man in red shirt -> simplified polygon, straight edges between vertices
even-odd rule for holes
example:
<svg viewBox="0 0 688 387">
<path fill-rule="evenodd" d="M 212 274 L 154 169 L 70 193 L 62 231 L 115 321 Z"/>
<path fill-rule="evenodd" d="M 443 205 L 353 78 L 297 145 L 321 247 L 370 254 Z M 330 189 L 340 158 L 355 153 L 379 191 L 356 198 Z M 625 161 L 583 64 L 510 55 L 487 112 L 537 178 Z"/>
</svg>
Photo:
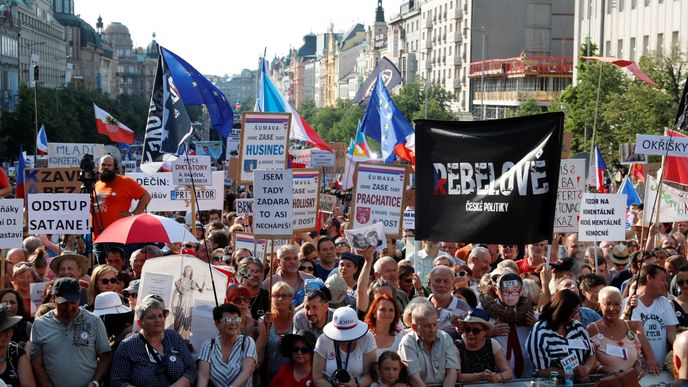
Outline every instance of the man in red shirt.
<svg viewBox="0 0 688 387">
<path fill-rule="evenodd" d="M 9 180 L 5 172 L 1 167 L 0 170 L 0 198 L 2 198 L 8 195 L 12 192 L 12 188 Z"/>
<path fill-rule="evenodd" d="M 520 260 L 516 261 L 516 263 L 519 269 L 519 273 L 526 273 L 535 272 L 537 268 L 545 263 L 548 242 L 549 241 L 545 240 L 540 242 L 529 244 L 526 245 L 526 257 Z M 555 250 L 553 246 L 553 251 Z"/>
</svg>

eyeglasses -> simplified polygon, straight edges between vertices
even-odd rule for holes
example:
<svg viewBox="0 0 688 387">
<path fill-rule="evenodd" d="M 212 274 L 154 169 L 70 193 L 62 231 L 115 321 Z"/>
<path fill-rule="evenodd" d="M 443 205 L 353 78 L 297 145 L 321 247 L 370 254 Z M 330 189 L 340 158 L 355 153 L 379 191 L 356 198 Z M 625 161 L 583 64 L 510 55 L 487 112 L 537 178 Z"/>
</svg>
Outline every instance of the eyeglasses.
<svg viewBox="0 0 688 387">
<path fill-rule="evenodd" d="M 111 279 L 104 278 L 99 279 L 99 280 L 102 285 L 114 284 L 118 284 L 119 282 L 120 281 L 116 278 L 109 278 Z"/>
<path fill-rule="evenodd" d="M 303 266 L 299 266 L 299 271 L 307 271 L 314 272 L 314 267 L 310 266 L 309 266 L 301 265 Z"/>
<path fill-rule="evenodd" d="M 305 347 L 292 347 L 292 350 L 291 348 L 292 353 L 299 353 L 306 354 L 311 353 L 311 350 L 309 348 Z"/>
<path fill-rule="evenodd" d="M 471 333 L 475 335 L 477 335 L 483 332 L 485 330 L 481 328 L 473 327 L 475 328 L 467 328 L 463 331 L 467 334 Z"/>
<path fill-rule="evenodd" d="M 456 274 L 460 277 L 464 277 L 469 274 L 468 273 L 468 272 L 463 270 L 461 271 L 460 271 Z"/>
<path fill-rule="evenodd" d="M 239 296 L 235 297 L 229 302 L 237 304 L 244 303 L 249 303 L 251 298 L 242 296 Z"/>
<path fill-rule="evenodd" d="M 334 246 L 338 247 L 342 247 L 344 246 L 349 247 L 348 243 L 346 242 L 338 242 L 334 244 L 336 245 Z"/>
<path fill-rule="evenodd" d="M 237 325 L 241 323 L 241 317 L 237 316 L 238 317 L 225 317 L 220 319 L 219 322 L 224 323 L 231 325 Z"/>
<path fill-rule="evenodd" d="M 688 285 L 688 280 L 677 280 L 676 282 L 678 286 L 684 286 Z"/>
<path fill-rule="evenodd" d="M 276 299 L 287 299 L 292 297 L 292 295 L 284 294 L 273 294 L 272 297 Z"/>
<path fill-rule="evenodd" d="M 521 290 L 519 289 L 509 290 L 505 289 L 501 289 L 501 293 L 506 296 L 519 296 L 521 292 Z"/>
<path fill-rule="evenodd" d="M 405 283 L 409 284 L 413 282 L 413 279 L 411 278 L 407 278 L 400 280 Z"/>
<path fill-rule="evenodd" d="M 137 298 L 137 293 L 127 292 L 129 291 L 123 291 L 122 294 L 125 298 L 129 298 L 129 297 L 133 298 Z"/>
</svg>

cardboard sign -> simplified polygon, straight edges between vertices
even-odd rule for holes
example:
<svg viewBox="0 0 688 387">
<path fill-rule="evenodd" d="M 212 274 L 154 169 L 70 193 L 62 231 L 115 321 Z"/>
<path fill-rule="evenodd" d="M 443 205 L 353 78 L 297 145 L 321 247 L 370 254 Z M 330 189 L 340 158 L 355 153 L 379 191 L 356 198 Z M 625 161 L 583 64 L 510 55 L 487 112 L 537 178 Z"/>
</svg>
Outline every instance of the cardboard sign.
<svg viewBox="0 0 688 387">
<path fill-rule="evenodd" d="M 329 167 L 335 167 L 336 157 L 335 153 L 332 153 L 327 151 L 316 149 L 312 149 L 310 153 L 311 153 L 310 158 L 310 162 L 309 166 L 312 168 Z"/>
<path fill-rule="evenodd" d="M 257 170 L 253 171 L 254 197 L 253 205 L 254 215 L 253 231 L 255 236 L 260 238 L 283 239 L 293 239 L 293 201 L 292 197 L 293 187 L 293 170 Z"/>
<path fill-rule="evenodd" d="M 313 169 L 294 169 L 293 174 L 293 228 L 295 232 L 301 232 L 315 230 L 317 229 L 316 219 L 319 206 L 318 201 L 320 189 L 320 171 Z"/>
<path fill-rule="evenodd" d="M 682 191 L 663 182 L 660 197 L 659 210 L 655 208 L 657 200 L 658 182 L 652 175 L 648 175 L 646 179 L 645 188 L 645 204 L 643 214 L 643 221 L 647 224 L 651 224 L 659 214 L 659 222 L 679 222 L 688 220 L 688 192 Z"/>
<path fill-rule="evenodd" d="M 292 164 L 297 164 L 302 165 L 306 167 L 310 165 L 311 155 L 311 149 L 290 149 L 289 152 L 291 159 Z"/>
<path fill-rule="evenodd" d="M 105 155 L 104 144 L 98 144 L 64 143 L 48 143 L 48 167 L 52 168 L 79 167 L 81 161 L 84 155 L 89 154 L 93 155 L 96 166 L 100 158 Z"/>
<path fill-rule="evenodd" d="M 355 172 L 356 182 L 353 193 L 351 223 L 351 228 L 358 229 L 379 222 L 385 226 L 385 233 L 388 238 L 397 238 L 401 235 L 404 188 L 406 185 L 407 175 L 405 167 L 401 167 L 378 164 L 371 164 L 357 163 Z"/>
<path fill-rule="evenodd" d="M 120 164 L 123 169 L 125 174 L 127 173 L 140 172 L 140 171 L 135 160 L 122 160 Z"/>
<path fill-rule="evenodd" d="M 80 193 L 82 182 L 78 181 L 80 168 L 31 168 L 24 170 L 24 184 L 26 193 Z"/>
<path fill-rule="evenodd" d="M 620 163 L 626 165 L 634 164 L 636 163 L 643 164 L 647 164 L 647 156 L 643 154 L 639 154 L 635 152 L 635 144 L 625 143 L 623 144 L 619 144 Z"/>
<path fill-rule="evenodd" d="M 649 155 L 672 156 L 688 157 L 688 137 L 673 137 L 656 135 L 636 134 L 636 140 L 635 153 L 638 154 Z"/>
<path fill-rule="evenodd" d="M 337 198 L 335 195 L 327 194 L 320 194 L 319 197 L 319 211 L 323 212 L 332 213 L 334 208 L 335 208 L 337 202 Z"/>
<path fill-rule="evenodd" d="M 253 199 L 235 199 L 235 204 L 236 212 L 237 216 L 248 215 L 250 216 L 253 215 Z"/>
<path fill-rule="evenodd" d="M 152 176 L 142 173 L 132 173 L 128 175 L 145 188 L 151 194 L 151 200 L 147 208 L 150 212 L 159 211 L 163 212 L 170 211 L 182 211 L 191 209 L 191 200 L 192 196 L 189 186 L 185 185 L 177 185 L 173 184 L 173 176 L 172 172 L 160 172 Z M 199 206 L 197 210 L 204 211 L 215 209 L 223 209 L 224 199 L 224 171 L 211 172 L 213 176 L 212 185 L 203 187 L 201 186 L 196 186 L 196 194 Z M 138 201 L 132 201 L 132 207 L 133 209 Z"/>
<path fill-rule="evenodd" d="M 89 226 L 90 210 L 90 198 L 89 194 L 29 194 L 27 202 L 29 229 L 29 233 L 34 234 L 84 234 L 90 232 Z"/>
<path fill-rule="evenodd" d="M 191 185 L 192 183 L 195 185 L 212 185 L 211 163 L 210 156 L 187 156 L 181 157 L 172 163 L 173 184 L 178 185 Z"/>
<path fill-rule="evenodd" d="M 0 202 L 0 248 L 21 248 L 23 239 L 23 224 L 24 220 L 23 213 L 24 199 L 2 199 Z"/>
<path fill-rule="evenodd" d="M 240 150 L 241 167 L 239 179 L 241 183 L 251 183 L 253 179 L 253 171 L 258 169 L 267 170 L 284 170 L 287 166 L 290 123 L 291 113 L 274 113 L 244 112 L 242 118 L 242 126 Z"/>
<path fill-rule="evenodd" d="M 559 181 L 555 214 L 554 229 L 554 233 L 559 233 L 578 232 L 578 226 L 582 196 L 585 191 L 585 159 L 561 159 Z"/>
<path fill-rule="evenodd" d="M 579 241 L 620 241 L 625 240 L 624 226 L 626 214 L 626 195 L 600 194 L 585 193 L 582 200 L 579 227 Z"/>
<path fill-rule="evenodd" d="M 241 128 L 232 128 L 226 142 L 226 149 L 225 160 L 230 160 L 230 158 L 239 158 L 239 149 L 241 138 Z"/>
<path fill-rule="evenodd" d="M 415 228 L 415 211 L 413 210 L 405 210 L 403 213 L 403 229 L 407 230 L 414 230 Z"/>
</svg>

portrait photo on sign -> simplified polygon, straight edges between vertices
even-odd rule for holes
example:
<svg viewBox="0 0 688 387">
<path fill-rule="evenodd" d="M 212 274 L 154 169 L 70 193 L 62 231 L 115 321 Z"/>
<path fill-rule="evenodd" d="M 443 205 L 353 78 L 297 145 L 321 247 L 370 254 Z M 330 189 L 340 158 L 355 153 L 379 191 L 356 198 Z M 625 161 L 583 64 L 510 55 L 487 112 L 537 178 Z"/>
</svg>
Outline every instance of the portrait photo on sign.
<svg viewBox="0 0 688 387">
<path fill-rule="evenodd" d="M 622 143 L 624 144 L 619 144 L 620 164 L 630 164 L 639 163 L 643 164 L 647 163 L 647 155 L 643 154 L 639 154 L 635 153 L 635 144 L 627 143 Z"/>
<path fill-rule="evenodd" d="M 384 232 L 384 227 L 382 223 L 376 223 L 369 226 L 363 227 L 356 229 L 345 230 L 345 235 L 350 245 L 351 246 L 356 249 L 363 249 L 369 246 L 375 247 L 379 252 L 387 247 L 386 238 Z"/>
</svg>

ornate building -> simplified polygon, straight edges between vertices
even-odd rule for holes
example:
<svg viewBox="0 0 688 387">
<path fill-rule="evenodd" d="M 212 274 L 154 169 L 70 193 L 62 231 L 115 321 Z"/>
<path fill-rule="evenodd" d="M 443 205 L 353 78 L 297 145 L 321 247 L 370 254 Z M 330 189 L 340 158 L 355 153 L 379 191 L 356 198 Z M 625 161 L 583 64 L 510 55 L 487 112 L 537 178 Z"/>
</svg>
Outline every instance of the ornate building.
<svg viewBox="0 0 688 387">
<path fill-rule="evenodd" d="M 19 73 L 19 50 L 18 46 L 19 30 L 17 20 L 18 14 L 16 8 L 6 4 L 0 5 L 0 106 L 3 111 L 7 110 L 12 111 L 18 101 Z"/>
</svg>

